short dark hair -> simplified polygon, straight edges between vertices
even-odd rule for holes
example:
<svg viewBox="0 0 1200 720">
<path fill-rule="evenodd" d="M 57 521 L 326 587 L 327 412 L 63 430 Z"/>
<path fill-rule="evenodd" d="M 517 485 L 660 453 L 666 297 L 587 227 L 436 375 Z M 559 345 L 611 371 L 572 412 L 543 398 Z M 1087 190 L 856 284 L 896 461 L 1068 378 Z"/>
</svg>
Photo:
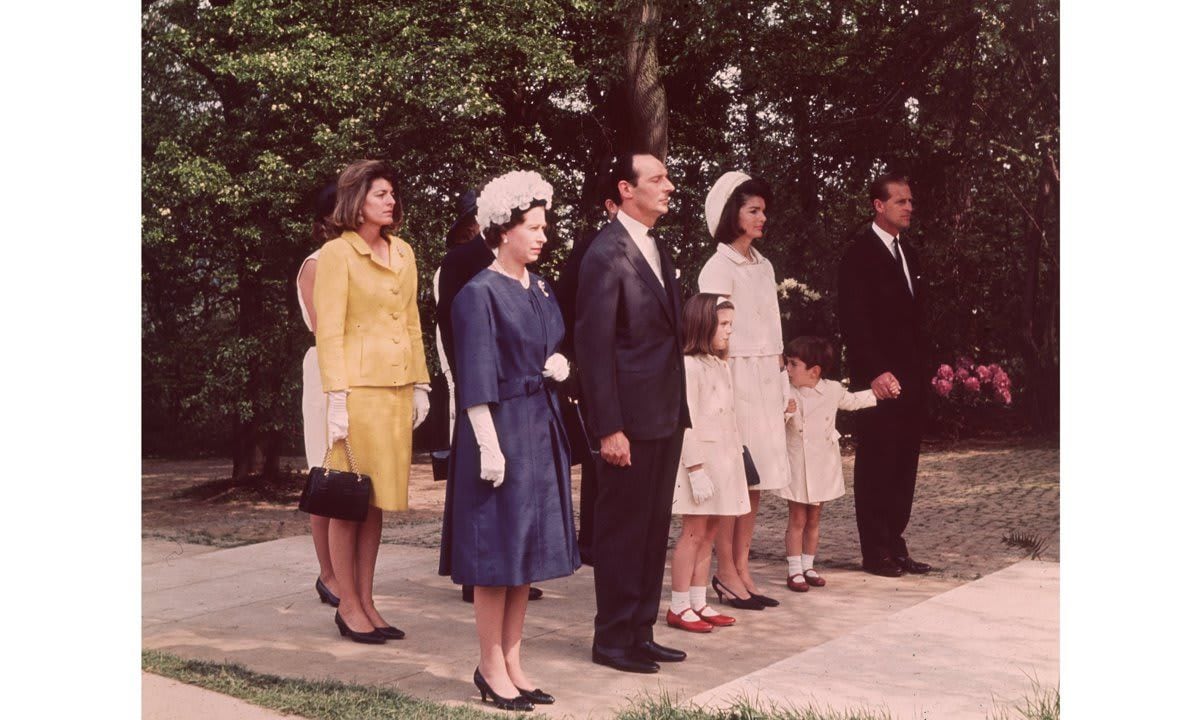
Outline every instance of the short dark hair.
<svg viewBox="0 0 1200 720">
<path fill-rule="evenodd" d="M 710 293 L 699 293 L 686 300 L 682 310 L 683 343 L 682 354 L 687 355 L 708 354 L 724 358 L 727 354 L 727 350 L 718 352 L 713 349 L 712 340 L 718 326 L 718 311 L 724 309 L 734 309 L 731 301 L 719 295 Z"/>
<path fill-rule="evenodd" d="M 714 236 L 715 240 L 722 243 L 731 243 L 746 231 L 739 224 L 739 214 L 742 207 L 751 197 L 761 197 L 769 208 L 772 201 L 772 194 L 769 184 L 761 178 L 751 178 L 737 186 L 727 201 L 721 213 Z"/>
<path fill-rule="evenodd" d="M 890 195 L 889 185 L 908 185 L 909 181 L 908 177 L 900 173 L 894 172 L 887 172 L 878 176 L 870 183 L 869 190 L 870 202 L 877 200 L 885 202 L 889 199 Z"/>
<path fill-rule="evenodd" d="M 836 358 L 833 343 L 826 338 L 814 336 L 799 336 L 788 342 L 784 349 L 784 357 L 801 360 L 808 367 L 818 366 L 822 367 L 822 376 L 827 377 L 836 371 L 834 365 Z"/>
<path fill-rule="evenodd" d="M 613 199 L 618 205 L 622 204 L 622 199 L 618 188 L 621 181 L 625 181 L 636 188 L 638 181 L 638 177 L 634 162 L 635 157 L 639 155 L 647 155 L 658 158 L 656 154 L 646 151 L 624 152 L 617 156 L 613 164 L 611 185 L 615 194 Z"/>
<path fill-rule="evenodd" d="M 494 250 L 501 244 L 501 235 L 506 232 L 521 224 L 528 212 L 537 207 L 545 208 L 548 203 L 544 200 L 533 200 L 529 208 L 521 209 L 514 209 L 508 222 L 501 225 L 490 224 L 483 231 L 486 246 Z"/>
</svg>

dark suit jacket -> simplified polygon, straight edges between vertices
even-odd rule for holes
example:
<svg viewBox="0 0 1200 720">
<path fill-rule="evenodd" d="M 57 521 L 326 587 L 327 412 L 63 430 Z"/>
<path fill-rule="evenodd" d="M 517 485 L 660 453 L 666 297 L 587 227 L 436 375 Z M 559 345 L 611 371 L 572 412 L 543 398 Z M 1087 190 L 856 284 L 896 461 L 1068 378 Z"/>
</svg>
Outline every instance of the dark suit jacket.
<svg viewBox="0 0 1200 720">
<path fill-rule="evenodd" d="M 451 367 L 452 374 L 456 374 L 455 363 L 454 335 L 451 319 L 451 309 L 453 301 L 460 290 L 479 272 L 492 264 L 496 257 L 486 245 L 482 235 L 477 235 L 473 240 L 451 249 L 447 252 L 441 264 L 438 285 L 439 299 L 436 308 L 436 323 L 440 330 L 444 350 Z"/>
<path fill-rule="evenodd" d="M 892 372 L 902 384 L 902 396 L 920 396 L 928 382 L 926 341 L 922 321 L 924 286 L 921 276 L 921 265 L 916 250 L 901 237 L 902 249 L 914 287 L 911 295 L 893 255 L 868 224 L 854 235 L 841 261 L 838 279 L 838 311 L 840 328 L 845 344 L 851 388 L 866 388 L 874 378 L 886 371 Z"/>
<path fill-rule="evenodd" d="M 559 350 L 572 362 L 576 361 L 574 341 L 574 324 L 576 312 L 576 297 L 578 288 L 580 268 L 584 256 L 599 232 L 597 231 L 589 234 L 574 244 L 555 283 L 555 291 L 566 328 L 566 334 Z"/>
<path fill-rule="evenodd" d="M 690 427 L 681 350 L 680 325 L 682 301 L 671 256 L 661 241 L 658 245 L 665 287 L 659 282 L 644 257 L 619 220 L 613 220 L 600 230 L 581 260 L 576 301 L 575 352 L 580 371 L 589 432 L 599 438 L 622 430 L 630 439 L 653 440 L 669 437 L 678 429 Z"/>
</svg>

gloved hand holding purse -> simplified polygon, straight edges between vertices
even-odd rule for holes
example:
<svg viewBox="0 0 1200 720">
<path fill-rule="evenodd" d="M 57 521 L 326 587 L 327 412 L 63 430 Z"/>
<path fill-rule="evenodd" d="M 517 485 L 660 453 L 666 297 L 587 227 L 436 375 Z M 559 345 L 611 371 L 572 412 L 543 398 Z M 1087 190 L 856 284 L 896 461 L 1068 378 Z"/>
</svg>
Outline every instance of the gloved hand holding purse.
<svg viewBox="0 0 1200 720">
<path fill-rule="evenodd" d="M 349 429 L 349 421 L 347 405 L 348 390 L 340 390 L 327 393 L 327 437 L 329 446 L 348 437 Z"/>
</svg>

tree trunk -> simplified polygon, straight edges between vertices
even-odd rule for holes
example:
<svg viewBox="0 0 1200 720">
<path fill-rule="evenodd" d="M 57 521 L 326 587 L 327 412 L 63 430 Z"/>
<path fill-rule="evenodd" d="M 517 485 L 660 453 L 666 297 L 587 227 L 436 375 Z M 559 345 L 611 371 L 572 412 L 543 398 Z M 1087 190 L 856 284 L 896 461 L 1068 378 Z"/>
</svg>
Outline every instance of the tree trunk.
<svg viewBox="0 0 1200 720">
<path fill-rule="evenodd" d="M 657 49 L 657 38 L 659 31 L 659 10 L 654 0 L 642 0 L 631 4 L 627 12 L 625 31 L 625 92 L 629 109 L 633 150 L 652 153 L 665 162 L 668 149 L 668 123 L 665 91 L 661 83 Z"/>
<path fill-rule="evenodd" d="M 1022 301 L 1022 355 L 1025 362 L 1029 384 L 1026 400 L 1029 404 L 1029 415 L 1038 433 L 1052 433 L 1057 429 L 1058 419 L 1057 391 L 1058 377 L 1058 363 L 1053 354 L 1057 336 L 1057 287 L 1052 288 L 1052 296 L 1044 308 L 1039 307 L 1039 289 L 1042 270 L 1042 249 L 1047 240 L 1047 217 L 1058 181 L 1055 165 L 1050 149 L 1045 148 L 1042 155 L 1042 166 L 1038 180 L 1034 217 L 1026 219 L 1024 236 L 1025 256 L 1025 278 Z"/>
</svg>

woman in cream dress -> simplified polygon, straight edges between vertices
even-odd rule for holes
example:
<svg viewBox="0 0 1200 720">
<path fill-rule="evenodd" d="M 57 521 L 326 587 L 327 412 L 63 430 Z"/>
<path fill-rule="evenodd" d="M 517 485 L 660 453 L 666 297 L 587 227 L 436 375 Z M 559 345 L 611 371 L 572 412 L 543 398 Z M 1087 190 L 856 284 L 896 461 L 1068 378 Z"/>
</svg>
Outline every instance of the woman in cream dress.
<svg viewBox="0 0 1200 720">
<path fill-rule="evenodd" d="M 728 296 L 737 310 L 737 323 L 729 343 L 728 362 L 733 380 L 736 420 L 761 482 L 749 488 L 750 511 L 736 520 L 731 539 L 719 533 L 717 543 L 731 542 L 735 568 L 718 566 L 714 583 L 740 600 L 752 600 L 766 607 L 778 606 L 778 601 L 759 593 L 748 567 L 750 545 L 761 491 L 783 489 L 790 481 L 784 425 L 787 382 L 782 363 L 783 340 L 774 269 L 769 261 L 751 245 L 762 237 L 771 190 L 765 181 L 737 172 L 727 172 L 718 179 L 705 200 L 707 228 L 717 241 L 717 250 L 704 266 L 699 277 L 700 292 Z"/>
<path fill-rule="evenodd" d="M 328 447 L 326 433 L 326 401 L 322 388 L 315 342 L 306 352 L 302 364 L 302 413 L 306 460 L 309 468 L 322 465 Z M 333 569 L 328 539 L 329 518 L 310 514 L 310 526 L 319 567 L 316 589 L 321 602 L 338 607 L 340 590 Z M 309 331 L 315 333 L 316 324 L 315 293 L 316 267 L 320 249 L 305 257 L 297 276 L 297 294 L 302 317 Z M 326 239 L 326 221 L 333 211 L 336 198 L 336 183 L 331 183 L 320 191 L 316 199 L 313 223 L 313 240 L 322 244 Z"/>
</svg>

